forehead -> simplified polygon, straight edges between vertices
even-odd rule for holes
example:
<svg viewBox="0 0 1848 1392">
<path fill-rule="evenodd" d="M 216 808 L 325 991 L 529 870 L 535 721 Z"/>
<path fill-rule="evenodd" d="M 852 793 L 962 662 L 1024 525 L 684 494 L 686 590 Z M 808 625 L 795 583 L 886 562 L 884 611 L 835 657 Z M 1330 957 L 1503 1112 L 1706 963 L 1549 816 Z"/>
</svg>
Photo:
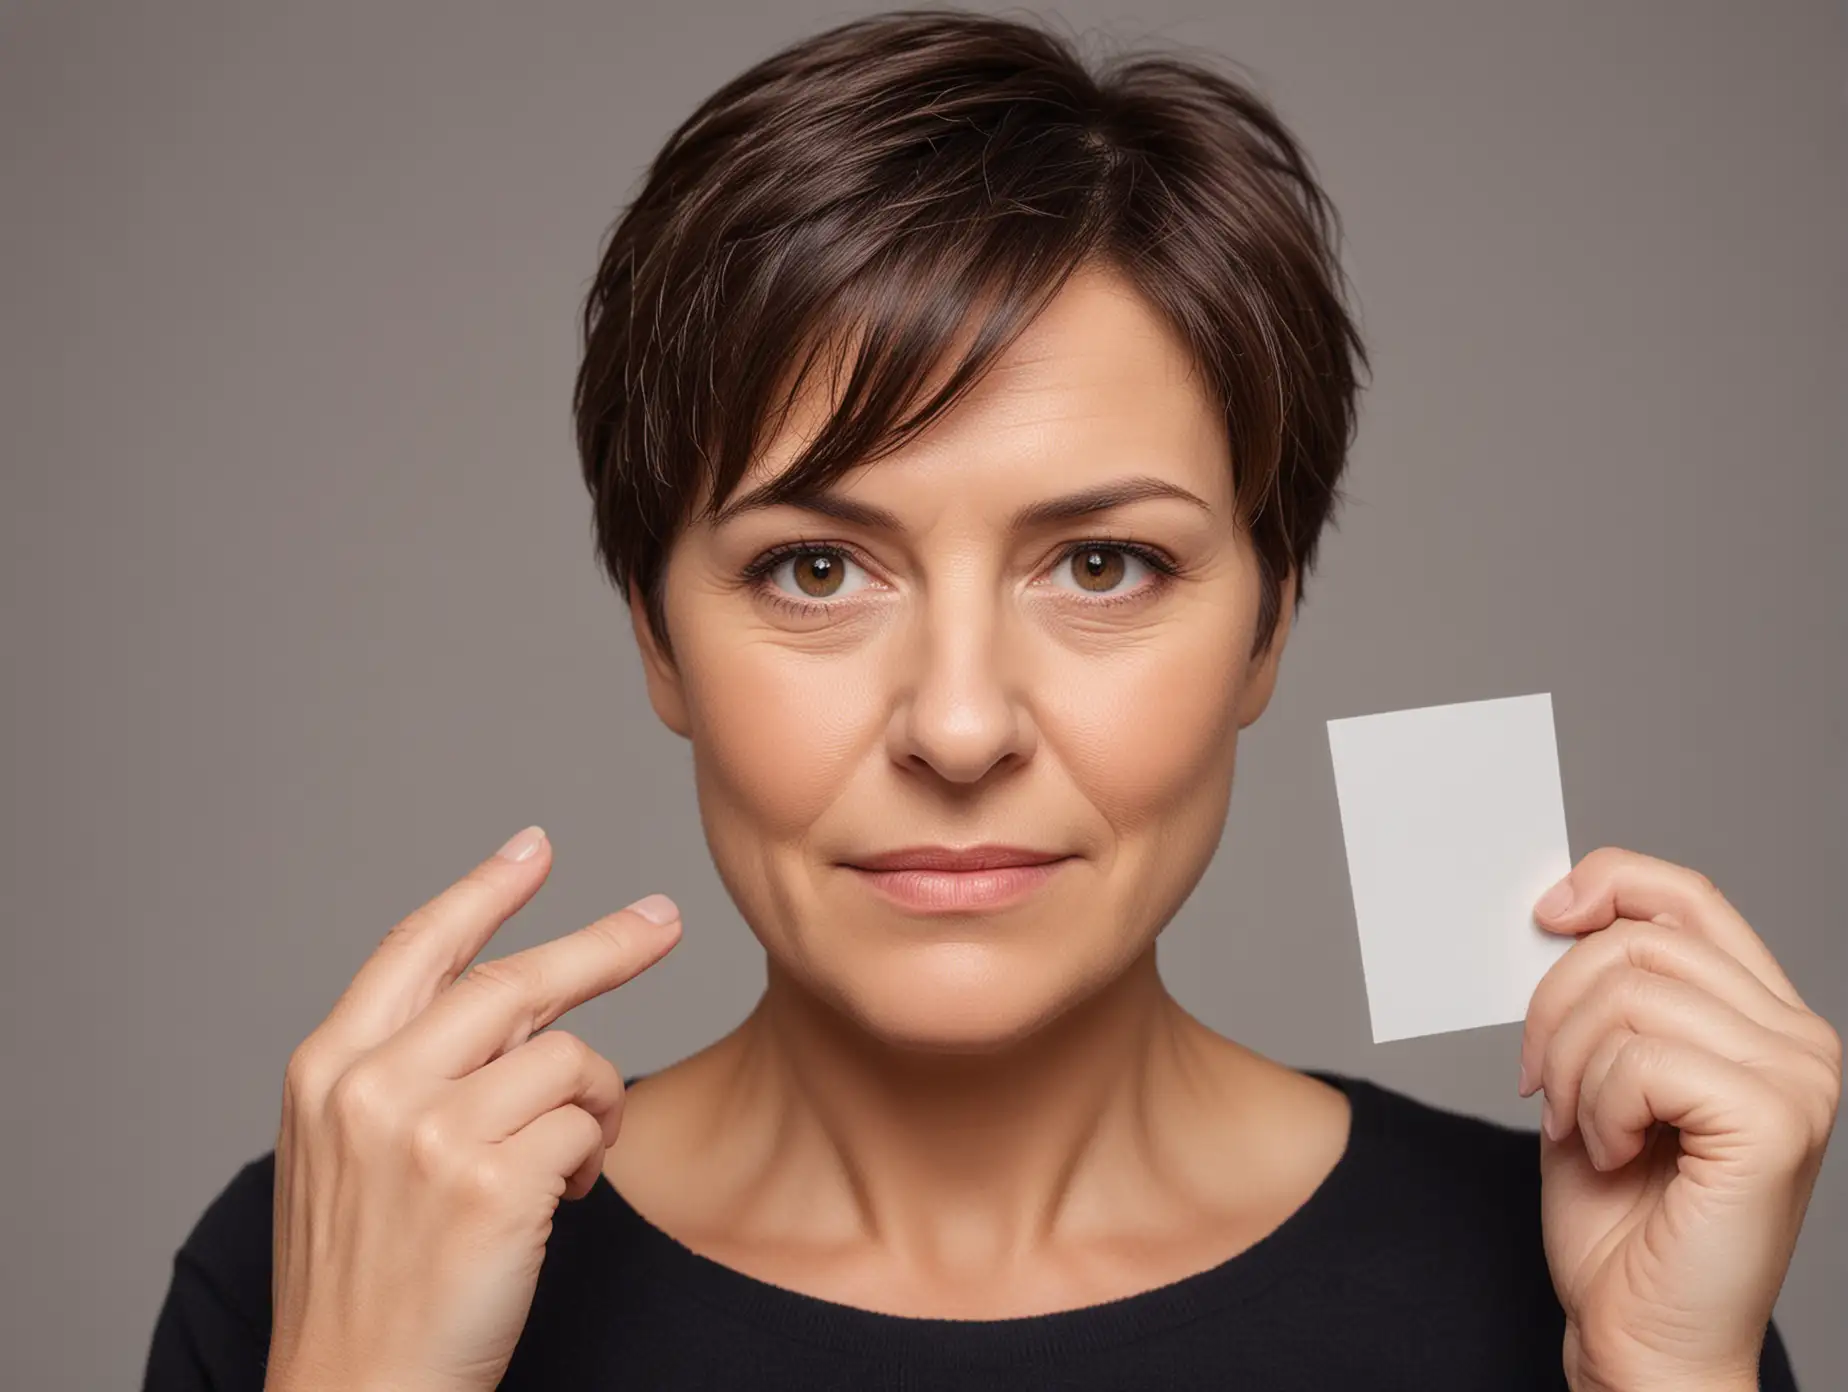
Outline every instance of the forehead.
<svg viewBox="0 0 1848 1392">
<path fill-rule="evenodd" d="M 1166 320 L 1131 283 L 1107 268 L 1086 267 L 1076 271 L 1040 315 L 1024 329 L 961 400 L 900 448 L 870 465 L 848 471 L 833 487 L 848 492 L 902 474 L 927 474 L 937 486 L 955 487 L 1024 470 L 1053 470 L 1075 485 L 1090 481 L 1100 472 L 1167 474 L 1229 502 L 1231 492 L 1224 420 L 1201 380 L 1190 353 Z M 740 490 L 760 487 L 785 472 L 820 431 L 839 402 L 846 372 L 824 370 L 814 371 L 783 422 L 754 459 Z M 965 348 L 973 328 L 966 328 L 924 384 L 920 402 L 937 390 Z M 850 365 L 855 345 L 847 340 L 837 363 Z"/>
</svg>

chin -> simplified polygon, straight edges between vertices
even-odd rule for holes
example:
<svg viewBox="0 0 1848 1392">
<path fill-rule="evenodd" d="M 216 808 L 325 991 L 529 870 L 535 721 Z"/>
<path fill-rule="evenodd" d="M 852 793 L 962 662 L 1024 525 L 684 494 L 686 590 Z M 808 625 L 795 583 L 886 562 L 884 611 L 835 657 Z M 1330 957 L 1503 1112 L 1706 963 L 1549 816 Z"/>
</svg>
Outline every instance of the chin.
<svg viewBox="0 0 1848 1392">
<path fill-rule="evenodd" d="M 866 963 L 829 983 L 836 1003 L 862 1029 L 891 1048 L 922 1053 L 991 1054 L 1016 1046 L 1088 996 L 1092 983 L 1070 963 L 1022 960 L 1037 955 L 1006 951 L 998 945 L 968 942 L 915 944 L 890 951 L 878 963 Z"/>
</svg>

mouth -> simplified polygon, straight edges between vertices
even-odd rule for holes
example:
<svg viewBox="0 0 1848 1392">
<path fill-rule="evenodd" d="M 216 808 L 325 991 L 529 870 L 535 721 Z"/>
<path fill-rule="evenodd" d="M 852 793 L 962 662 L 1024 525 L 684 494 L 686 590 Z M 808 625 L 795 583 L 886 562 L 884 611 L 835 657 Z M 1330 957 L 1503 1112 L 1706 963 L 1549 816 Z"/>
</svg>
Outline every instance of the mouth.
<svg viewBox="0 0 1848 1392">
<path fill-rule="evenodd" d="M 1057 852 L 998 845 L 981 845 L 964 848 L 937 846 L 913 847 L 859 858 L 846 864 L 867 886 L 897 906 L 914 913 L 965 913 L 990 911 L 1017 904 L 1032 895 L 1055 876 L 1059 867 L 1076 857 Z"/>
</svg>

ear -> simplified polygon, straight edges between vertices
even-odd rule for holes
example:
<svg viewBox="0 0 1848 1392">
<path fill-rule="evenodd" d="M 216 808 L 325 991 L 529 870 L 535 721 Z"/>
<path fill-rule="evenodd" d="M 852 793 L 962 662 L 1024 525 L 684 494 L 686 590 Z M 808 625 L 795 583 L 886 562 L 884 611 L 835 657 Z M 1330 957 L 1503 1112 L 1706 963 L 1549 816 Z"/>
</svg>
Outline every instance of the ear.
<svg viewBox="0 0 1848 1392">
<path fill-rule="evenodd" d="M 1280 587 L 1279 617 L 1270 641 L 1264 652 L 1251 659 L 1240 701 L 1239 726 L 1243 729 L 1254 723 L 1267 707 L 1276 685 L 1283 650 L 1290 633 L 1295 604 L 1296 574 L 1292 569 Z"/>
<path fill-rule="evenodd" d="M 680 675 L 673 661 L 661 648 L 648 621 L 646 608 L 636 584 L 630 581 L 628 601 L 633 632 L 642 659 L 650 703 L 656 715 L 670 730 L 684 738 L 690 738 L 690 724 Z"/>
</svg>

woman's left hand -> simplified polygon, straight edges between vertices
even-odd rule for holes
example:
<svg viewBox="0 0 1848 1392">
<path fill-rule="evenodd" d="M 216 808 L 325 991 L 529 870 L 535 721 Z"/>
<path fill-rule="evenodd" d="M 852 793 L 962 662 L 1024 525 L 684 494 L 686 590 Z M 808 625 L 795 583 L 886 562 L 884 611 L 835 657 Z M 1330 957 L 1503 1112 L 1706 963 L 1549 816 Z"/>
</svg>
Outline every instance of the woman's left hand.
<svg viewBox="0 0 1848 1392">
<path fill-rule="evenodd" d="M 1756 1388 L 1761 1347 L 1836 1116 L 1841 1090 L 1842 1042 L 1834 1027 L 1807 1007 L 1758 935 L 1704 875 L 1636 852 L 1606 846 L 1583 857 L 1563 882 L 1572 894 L 1559 908 L 1542 896 L 1534 915 L 1544 929 L 1581 938 L 1547 972 L 1530 998 L 1522 1041 L 1521 1096 L 1543 1087 L 1542 1209 L 1546 1258 L 1566 1316 L 1565 1369 L 1574 1392 L 1640 1392 L 1644 1389 Z"/>
</svg>

